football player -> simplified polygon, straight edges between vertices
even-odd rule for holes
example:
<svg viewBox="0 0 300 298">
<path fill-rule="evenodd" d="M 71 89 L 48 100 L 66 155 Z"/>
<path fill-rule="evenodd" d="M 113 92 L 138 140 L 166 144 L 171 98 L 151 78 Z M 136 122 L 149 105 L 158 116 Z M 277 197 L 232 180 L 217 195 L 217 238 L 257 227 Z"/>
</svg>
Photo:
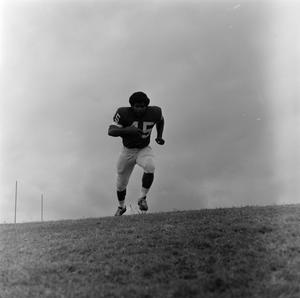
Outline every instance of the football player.
<svg viewBox="0 0 300 298">
<path fill-rule="evenodd" d="M 147 95 L 143 92 L 139 91 L 132 94 L 129 99 L 130 107 L 119 107 L 113 118 L 113 124 L 109 126 L 108 135 L 114 137 L 122 137 L 123 147 L 117 163 L 117 180 L 116 187 L 119 206 L 114 216 L 120 216 L 126 212 L 125 198 L 126 196 L 126 189 L 132 172 L 136 164 L 143 168 L 142 184 L 141 193 L 138 202 L 140 211 L 147 211 L 148 207 L 146 197 L 153 182 L 155 169 L 153 152 L 151 147 L 149 146 L 152 129 L 156 125 L 157 135 L 155 140 L 157 144 L 162 145 L 166 142 L 162 138 L 164 127 L 164 119 L 162 113 L 161 108 L 156 106 L 149 106 L 150 101 Z"/>
</svg>

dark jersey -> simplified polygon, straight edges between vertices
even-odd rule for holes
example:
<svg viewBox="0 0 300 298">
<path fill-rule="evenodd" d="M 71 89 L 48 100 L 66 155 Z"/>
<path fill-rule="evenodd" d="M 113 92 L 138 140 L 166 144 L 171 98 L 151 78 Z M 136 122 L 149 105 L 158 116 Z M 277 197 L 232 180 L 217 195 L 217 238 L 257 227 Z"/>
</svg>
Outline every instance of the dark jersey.
<svg viewBox="0 0 300 298">
<path fill-rule="evenodd" d="M 124 146 L 128 148 L 143 148 L 149 145 L 150 141 L 151 132 L 156 123 L 162 119 L 162 112 L 160 107 L 154 106 L 148 106 L 146 111 L 144 115 L 138 118 L 131 107 L 120 107 L 115 114 L 113 118 L 114 124 L 120 127 L 125 127 L 134 126 L 141 129 L 143 131 L 142 136 L 123 136 L 122 138 Z"/>
</svg>

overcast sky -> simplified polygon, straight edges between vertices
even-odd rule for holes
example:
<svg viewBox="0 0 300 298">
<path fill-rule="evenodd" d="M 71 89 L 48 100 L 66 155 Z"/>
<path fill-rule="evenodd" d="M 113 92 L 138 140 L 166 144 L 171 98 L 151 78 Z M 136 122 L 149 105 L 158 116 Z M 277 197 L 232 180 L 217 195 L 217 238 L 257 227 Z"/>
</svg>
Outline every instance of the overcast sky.
<svg viewBox="0 0 300 298">
<path fill-rule="evenodd" d="M 300 203 L 299 179 L 300 175 L 300 118 L 299 97 L 300 71 L 299 16 L 300 6 L 298 1 L 164 1 L 160 0 L 136 1 L 28 1 L 1 1 L 0 48 L 1 110 L 0 115 L 0 222 L 13 222 L 15 181 L 18 181 L 18 221 L 35 221 L 40 219 L 40 196 L 44 194 L 45 220 L 108 216 L 115 212 L 117 201 L 115 193 L 116 161 L 121 148 L 121 139 L 108 137 L 107 129 L 118 106 L 128 106 L 128 98 L 133 92 L 141 90 L 147 93 L 153 105 L 161 106 L 165 119 L 165 146 L 159 146 L 152 142 L 156 158 L 155 180 L 148 199 L 150 210 L 154 212 L 175 210 L 289 203 Z M 128 187 L 127 205 L 135 209 L 140 189 L 142 170 L 136 167 Z"/>
</svg>

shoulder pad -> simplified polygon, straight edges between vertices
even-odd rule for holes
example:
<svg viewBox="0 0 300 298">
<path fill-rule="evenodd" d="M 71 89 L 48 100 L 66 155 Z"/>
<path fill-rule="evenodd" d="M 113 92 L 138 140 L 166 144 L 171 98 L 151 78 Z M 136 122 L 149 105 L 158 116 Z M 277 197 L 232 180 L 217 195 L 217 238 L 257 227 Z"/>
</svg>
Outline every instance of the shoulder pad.
<svg viewBox="0 0 300 298">
<path fill-rule="evenodd" d="M 128 117 L 128 113 L 129 109 L 128 107 L 122 107 L 118 108 L 113 118 L 114 123 L 118 125 L 124 126 L 126 125 L 126 121 Z"/>
<path fill-rule="evenodd" d="M 150 106 L 149 108 L 151 109 L 151 113 L 153 113 L 155 115 L 156 121 L 160 121 L 162 118 L 162 111 L 160 107 L 156 106 Z"/>
</svg>

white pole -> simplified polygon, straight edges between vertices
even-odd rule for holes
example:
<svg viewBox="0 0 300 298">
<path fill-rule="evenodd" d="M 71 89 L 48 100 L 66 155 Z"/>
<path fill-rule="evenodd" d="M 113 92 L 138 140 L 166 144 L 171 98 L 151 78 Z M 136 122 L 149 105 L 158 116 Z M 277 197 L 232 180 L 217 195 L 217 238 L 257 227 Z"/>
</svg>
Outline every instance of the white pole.
<svg viewBox="0 0 300 298">
<path fill-rule="evenodd" d="M 41 196 L 41 220 L 43 223 L 43 193 Z"/>
<path fill-rule="evenodd" d="M 16 218 L 17 212 L 17 189 L 18 185 L 16 180 L 15 189 L 15 211 L 14 222 L 16 225 L 17 216 Z"/>
</svg>

